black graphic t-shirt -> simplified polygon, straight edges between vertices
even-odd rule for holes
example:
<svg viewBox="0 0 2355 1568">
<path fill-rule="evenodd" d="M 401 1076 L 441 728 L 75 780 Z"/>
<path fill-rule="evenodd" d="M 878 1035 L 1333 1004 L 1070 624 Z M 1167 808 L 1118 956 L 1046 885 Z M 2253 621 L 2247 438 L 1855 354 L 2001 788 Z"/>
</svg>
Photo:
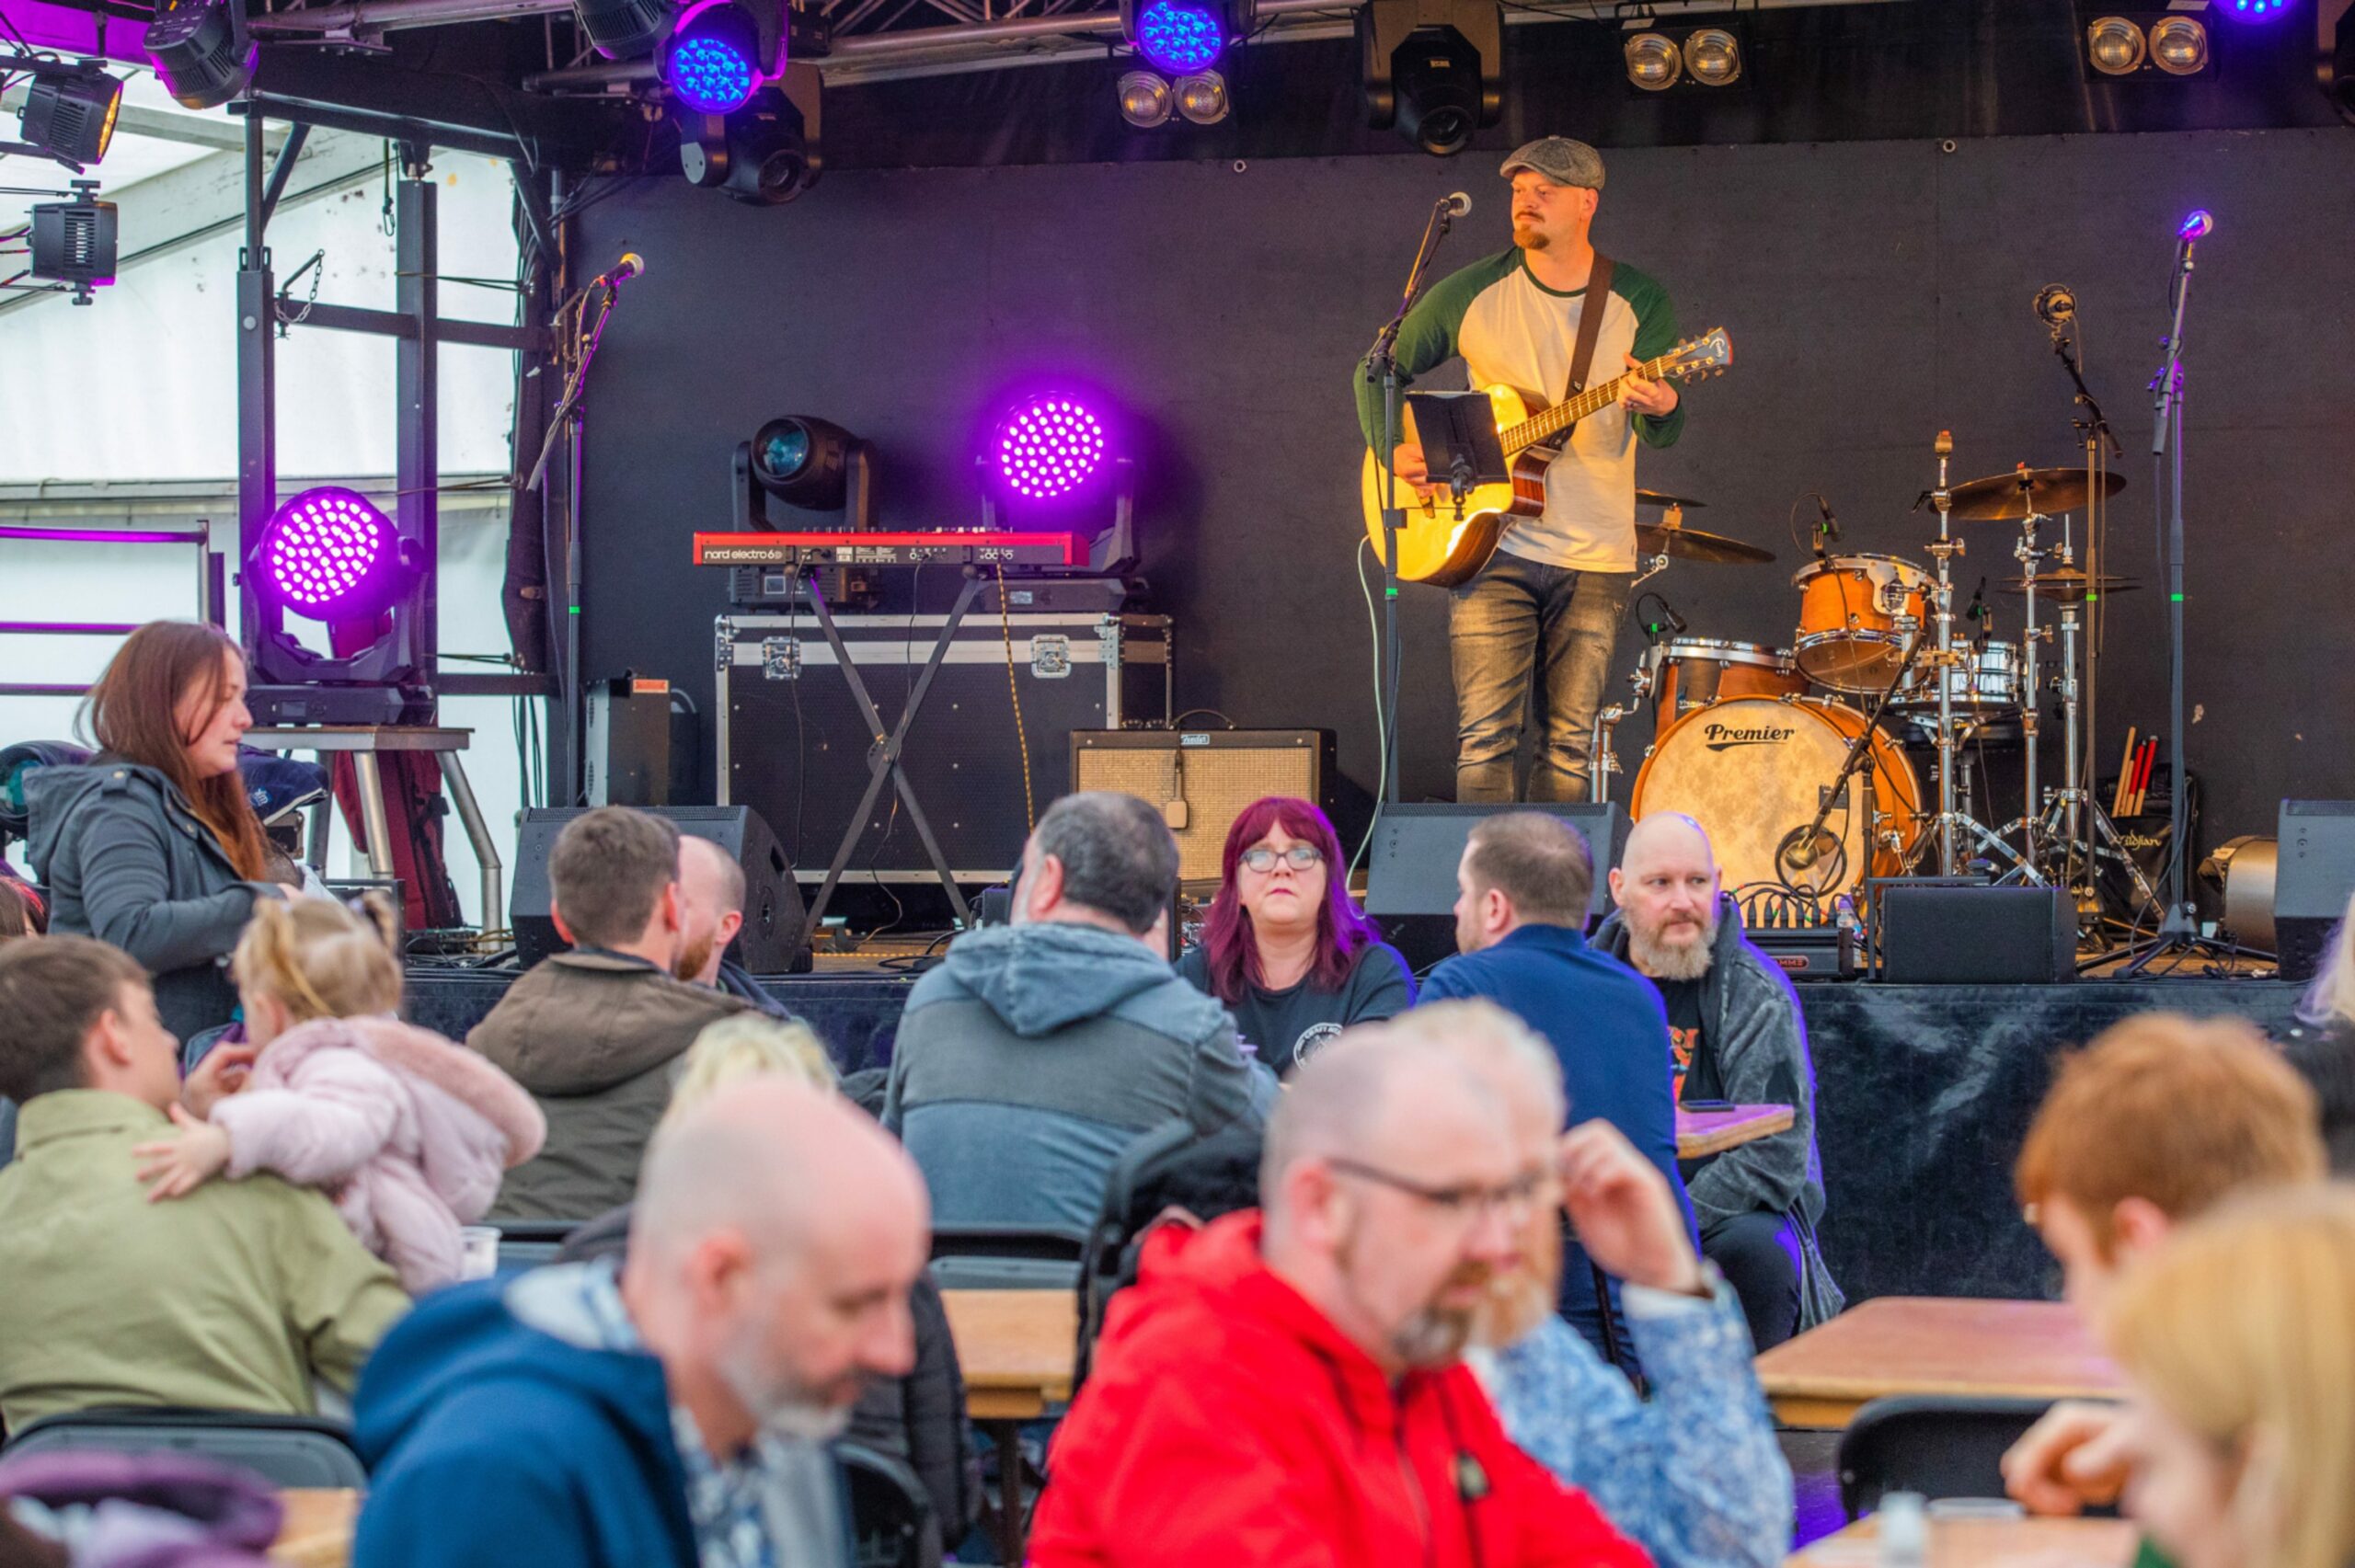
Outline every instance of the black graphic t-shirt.
<svg viewBox="0 0 2355 1568">
<path fill-rule="evenodd" d="M 1708 1048 L 1703 1019 L 1703 981 L 1699 979 L 1682 980 L 1651 978 L 1660 994 L 1667 1012 L 1677 1085 L 1677 1103 L 1724 1098 L 1723 1083 L 1714 1052 Z"/>
<path fill-rule="evenodd" d="M 1281 1077 L 1350 1024 L 1392 1017 L 1413 1004 L 1415 991 L 1406 963 L 1396 950 L 1383 943 L 1361 950 L 1348 978 L 1338 990 L 1319 991 L 1306 979 L 1281 991 L 1250 989 L 1232 1008 L 1241 1039 L 1257 1049 L 1258 1058 Z M 1209 990 L 1206 956 L 1199 946 L 1181 955 L 1176 966 L 1179 977 L 1207 993 Z"/>
</svg>

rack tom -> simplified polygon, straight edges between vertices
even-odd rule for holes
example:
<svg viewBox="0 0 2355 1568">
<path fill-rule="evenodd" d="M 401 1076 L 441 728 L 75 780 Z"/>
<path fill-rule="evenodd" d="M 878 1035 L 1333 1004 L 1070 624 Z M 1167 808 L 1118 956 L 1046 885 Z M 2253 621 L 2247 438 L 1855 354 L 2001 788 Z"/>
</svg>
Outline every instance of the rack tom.
<svg viewBox="0 0 2355 1568">
<path fill-rule="evenodd" d="M 1752 643 L 1681 635 L 1660 644 L 1650 654 L 1655 665 L 1656 739 L 1664 736 L 1676 720 L 1694 709 L 1724 700 L 1749 697 L 1805 696 L 1810 682 L 1798 669 L 1791 651 Z"/>
<path fill-rule="evenodd" d="M 1932 578 L 1919 567 L 1895 556 L 1864 554 L 1830 557 L 1802 567 L 1791 579 L 1803 596 L 1795 651 L 1798 669 L 1814 681 L 1839 692 L 1868 694 L 1886 690 L 1902 667 L 1908 638 L 1924 624 L 1924 604 Z"/>
</svg>

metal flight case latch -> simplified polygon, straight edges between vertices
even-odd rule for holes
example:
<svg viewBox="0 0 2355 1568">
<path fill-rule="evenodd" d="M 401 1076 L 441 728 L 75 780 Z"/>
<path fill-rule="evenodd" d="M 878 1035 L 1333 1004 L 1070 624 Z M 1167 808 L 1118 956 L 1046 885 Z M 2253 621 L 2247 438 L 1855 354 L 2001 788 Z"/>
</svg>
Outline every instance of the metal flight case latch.
<svg viewBox="0 0 2355 1568">
<path fill-rule="evenodd" d="M 798 681 L 802 665 L 800 638 L 789 637 L 764 638 L 760 644 L 764 678 L 770 681 Z"/>
</svg>

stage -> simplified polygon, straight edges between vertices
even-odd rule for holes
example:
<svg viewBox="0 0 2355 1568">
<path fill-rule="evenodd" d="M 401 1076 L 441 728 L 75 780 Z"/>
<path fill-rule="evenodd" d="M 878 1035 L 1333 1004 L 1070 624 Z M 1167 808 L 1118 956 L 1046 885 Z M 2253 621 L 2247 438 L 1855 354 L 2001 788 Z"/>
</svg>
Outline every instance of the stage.
<svg viewBox="0 0 2355 1568">
<path fill-rule="evenodd" d="M 1895 1294 L 2035 1298 L 2051 1294 L 2054 1268 L 2011 1197 L 2010 1164 L 2048 1082 L 2051 1057 L 2132 1013 L 2157 1010 L 2245 1015 L 2270 1033 L 2287 1026 L 2303 987 L 2273 980 L 2174 979 L 2031 986 L 1912 986 L 1825 983 L 1799 987 L 1818 1076 L 1818 1138 L 1828 1193 L 1823 1250 L 1850 1300 Z M 763 985 L 815 1027 L 844 1071 L 886 1065 L 911 977 L 879 969 L 767 978 Z M 458 1039 L 494 1004 L 512 975 L 416 968 L 408 976 L 409 1012 L 415 1022 Z"/>
</svg>

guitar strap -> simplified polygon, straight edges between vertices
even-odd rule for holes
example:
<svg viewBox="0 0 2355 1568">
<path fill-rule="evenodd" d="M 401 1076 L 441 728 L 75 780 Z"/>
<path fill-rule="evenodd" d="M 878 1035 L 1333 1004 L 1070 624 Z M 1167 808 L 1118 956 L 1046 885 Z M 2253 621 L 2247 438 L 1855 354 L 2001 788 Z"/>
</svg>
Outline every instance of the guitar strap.
<svg viewBox="0 0 2355 1568">
<path fill-rule="evenodd" d="M 1614 268 L 1613 259 L 1597 251 L 1583 296 L 1580 323 L 1576 338 L 1565 400 L 1585 391 L 1602 319 L 1607 309 Z"/>
</svg>

